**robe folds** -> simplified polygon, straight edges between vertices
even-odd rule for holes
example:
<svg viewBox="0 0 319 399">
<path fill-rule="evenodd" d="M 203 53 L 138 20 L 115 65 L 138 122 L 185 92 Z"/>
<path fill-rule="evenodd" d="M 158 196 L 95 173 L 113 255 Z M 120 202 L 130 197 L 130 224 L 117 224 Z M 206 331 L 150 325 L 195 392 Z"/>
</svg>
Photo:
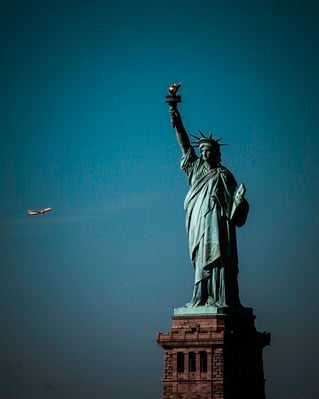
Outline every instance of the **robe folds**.
<svg viewBox="0 0 319 399">
<path fill-rule="evenodd" d="M 186 229 L 189 241 L 189 251 L 195 274 L 195 285 L 211 276 L 214 267 L 222 267 L 226 269 L 222 276 L 225 281 L 219 281 L 220 285 L 225 286 L 224 292 L 228 292 L 227 287 L 233 287 L 235 278 L 237 281 L 238 267 L 236 236 L 236 225 L 241 226 L 245 222 L 248 211 L 248 202 L 244 199 L 238 206 L 236 212 L 232 212 L 234 205 L 234 194 L 237 188 L 236 180 L 228 169 L 222 166 L 211 168 L 202 158 L 197 156 L 193 147 L 190 147 L 187 153 L 182 156 L 181 167 L 188 177 L 190 187 L 185 199 L 184 206 L 186 213 Z M 230 292 L 226 295 L 230 298 L 234 295 Z M 225 297 L 222 302 L 228 302 Z"/>
</svg>

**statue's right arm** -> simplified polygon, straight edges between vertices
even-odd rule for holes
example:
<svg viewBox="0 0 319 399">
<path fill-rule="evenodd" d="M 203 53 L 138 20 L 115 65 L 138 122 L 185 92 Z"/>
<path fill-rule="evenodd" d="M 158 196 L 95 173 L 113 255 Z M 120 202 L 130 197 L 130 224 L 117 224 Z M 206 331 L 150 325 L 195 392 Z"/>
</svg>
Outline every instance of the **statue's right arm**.
<svg viewBox="0 0 319 399">
<path fill-rule="evenodd" d="M 180 147 L 183 154 L 186 154 L 189 149 L 191 145 L 190 142 L 189 137 L 183 124 L 183 122 L 180 113 L 176 107 L 170 107 L 170 111 L 171 121 L 172 127 L 175 127 L 177 141 Z"/>
</svg>

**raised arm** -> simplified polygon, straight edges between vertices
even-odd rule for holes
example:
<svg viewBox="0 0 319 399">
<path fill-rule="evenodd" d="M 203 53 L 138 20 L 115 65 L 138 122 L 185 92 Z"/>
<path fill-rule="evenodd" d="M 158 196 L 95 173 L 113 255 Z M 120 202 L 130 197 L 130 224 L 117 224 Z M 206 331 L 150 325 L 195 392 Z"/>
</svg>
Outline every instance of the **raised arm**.
<svg viewBox="0 0 319 399">
<path fill-rule="evenodd" d="M 175 127 L 177 141 L 180 147 L 183 154 L 186 154 L 191 144 L 190 143 L 189 137 L 187 133 L 182 120 L 181 115 L 177 107 L 170 106 L 170 110 L 169 111 L 171 119 L 171 123 L 172 127 Z"/>
<path fill-rule="evenodd" d="M 169 111 L 171 124 L 176 131 L 176 135 L 178 143 L 179 144 L 183 154 L 186 154 L 189 149 L 191 145 L 190 142 L 189 137 L 183 124 L 182 119 L 180 113 L 177 108 L 177 104 L 181 102 L 181 96 L 177 95 L 178 90 L 182 84 L 178 83 L 180 84 L 172 83 L 168 89 L 169 93 L 166 97 L 166 103 L 168 103 L 170 107 Z"/>
</svg>

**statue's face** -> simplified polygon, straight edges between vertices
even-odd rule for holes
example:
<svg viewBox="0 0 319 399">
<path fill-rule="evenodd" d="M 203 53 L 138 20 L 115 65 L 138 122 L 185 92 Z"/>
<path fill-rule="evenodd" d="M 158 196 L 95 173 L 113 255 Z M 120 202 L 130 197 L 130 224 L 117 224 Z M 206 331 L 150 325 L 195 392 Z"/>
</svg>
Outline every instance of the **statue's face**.
<svg viewBox="0 0 319 399">
<path fill-rule="evenodd" d="M 201 144 L 199 148 L 201 153 L 202 159 L 211 165 L 215 165 L 217 163 L 216 154 L 213 150 L 213 148 L 211 145 L 207 144 Z"/>
</svg>

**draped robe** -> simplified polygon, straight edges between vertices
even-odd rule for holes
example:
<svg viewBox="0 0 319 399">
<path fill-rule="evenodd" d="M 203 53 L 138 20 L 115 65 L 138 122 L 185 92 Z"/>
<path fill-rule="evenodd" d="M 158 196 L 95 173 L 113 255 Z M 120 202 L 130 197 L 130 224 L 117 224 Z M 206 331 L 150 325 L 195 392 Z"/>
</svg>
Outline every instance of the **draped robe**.
<svg viewBox="0 0 319 399">
<path fill-rule="evenodd" d="M 245 223 L 248 211 L 248 202 L 244 199 L 231 219 L 230 215 L 233 207 L 233 199 L 237 184 L 231 172 L 223 166 L 212 168 L 201 158 L 196 155 L 194 148 L 190 147 L 186 154 L 182 156 L 181 167 L 188 176 L 190 187 L 185 199 L 184 206 L 186 213 L 186 230 L 188 234 L 190 258 L 194 268 L 195 278 L 195 286 L 192 306 L 203 305 L 210 296 L 213 305 L 227 306 L 239 303 L 237 276 L 238 272 L 238 265 L 236 235 L 236 225 L 240 226 Z M 204 292 L 199 285 L 203 282 L 207 283 Z"/>
</svg>

